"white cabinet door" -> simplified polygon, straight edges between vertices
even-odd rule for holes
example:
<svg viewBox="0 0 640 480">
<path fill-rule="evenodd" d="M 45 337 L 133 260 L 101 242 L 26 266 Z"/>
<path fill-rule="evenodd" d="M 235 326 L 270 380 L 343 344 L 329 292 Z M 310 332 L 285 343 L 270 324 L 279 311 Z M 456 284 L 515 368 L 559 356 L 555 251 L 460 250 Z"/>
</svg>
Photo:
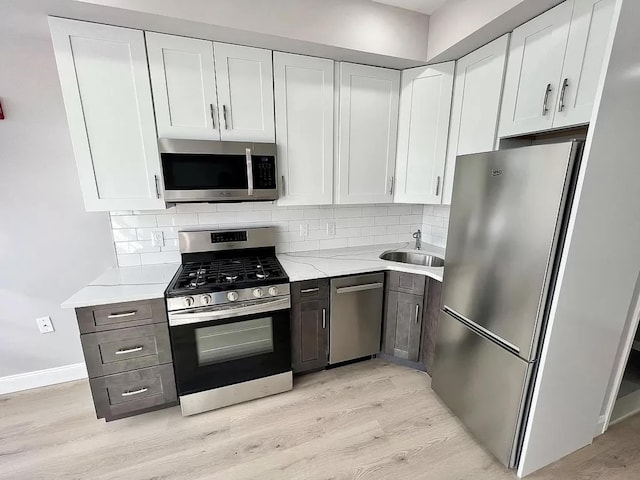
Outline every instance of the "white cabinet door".
<svg viewBox="0 0 640 480">
<path fill-rule="evenodd" d="M 273 90 L 272 52 L 268 50 L 228 44 L 214 43 L 214 47 L 221 139 L 233 141 L 275 142 Z"/>
<path fill-rule="evenodd" d="M 449 62 L 441 64 L 404 70 L 402 74 L 396 167 L 395 203 L 408 203 L 437 204 L 441 203 L 449 124 L 455 62 Z"/>
<path fill-rule="evenodd" d="M 213 52 L 213 43 L 209 41 L 156 33 L 146 32 L 146 40 L 158 134 L 159 138 L 177 138 L 215 140 L 220 140 L 216 110 L 217 104 Z"/>
<path fill-rule="evenodd" d="M 339 133 L 338 160 L 336 184 L 336 204 L 391 203 L 393 198 L 393 187 L 397 130 L 400 75 L 399 71 L 375 67 L 345 63 L 341 63 L 339 75 L 340 82 L 339 101 Z"/>
<path fill-rule="evenodd" d="M 609 37 L 612 31 L 612 23 L 615 0 L 575 0 L 575 4 L 572 17 L 560 88 L 561 94 L 556 106 L 554 122 L 554 127 L 564 127 L 588 123 L 591 117 L 604 60 L 605 52 Z"/>
<path fill-rule="evenodd" d="M 143 31 L 50 17 L 50 27 L 68 121 L 86 209 L 90 211 L 159 209 L 165 207 L 160 190 L 160 166 Z"/>
<path fill-rule="evenodd" d="M 499 133 L 500 137 L 512 136 L 537 131 L 552 129 L 553 119 L 562 70 L 573 6 L 573 1 L 569 0 L 555 7 L 514 30 L 511 38 L 500 123 Z"/>
<path fill-rule="evenodd" d="M 333 199 L 334 73 L 334 61 L 326 59 L 274 52 L 274 74 L 276 137 L 281 185 L 279 205 L 310 205 L 331 204 Z"/>
<path fill-rule="evenodd" d="M 442 204 L 450 204 L 452 193 L 456 156 L 494 150 L 497 132 L 509 37 L 507 34 L 462 58 L 457 62 L 453 93 L 453 97 L 444 182 Z"/>
</svg>

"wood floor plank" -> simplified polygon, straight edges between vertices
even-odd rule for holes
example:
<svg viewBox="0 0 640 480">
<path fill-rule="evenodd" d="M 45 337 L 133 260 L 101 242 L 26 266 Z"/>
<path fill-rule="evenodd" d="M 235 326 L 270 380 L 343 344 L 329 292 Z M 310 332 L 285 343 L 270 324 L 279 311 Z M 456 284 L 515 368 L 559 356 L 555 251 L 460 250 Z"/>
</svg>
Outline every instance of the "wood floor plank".
<svg viewBox="0 0 640 480">
<path fill-rule="evenodd" d="M 184 418 L 177 407 L 108 423 L 95 419 L 87 381 L 80 381 L 0 397 L 0 479 L 90 479 L 94 480 L 169 479 L 249 479 L 468 480 L 511 480 L 516 478 L 475 442 L 429 388 L 430 378 L 425 374 L 379 360 L 373 360 L 295 378 L 294 391 L 202 414 Z M 533 480 L 627 480 L 640 478 L 640 417 L 634 417 L 613 427 L 592 445 L 529 477 Z"/>
</svg>

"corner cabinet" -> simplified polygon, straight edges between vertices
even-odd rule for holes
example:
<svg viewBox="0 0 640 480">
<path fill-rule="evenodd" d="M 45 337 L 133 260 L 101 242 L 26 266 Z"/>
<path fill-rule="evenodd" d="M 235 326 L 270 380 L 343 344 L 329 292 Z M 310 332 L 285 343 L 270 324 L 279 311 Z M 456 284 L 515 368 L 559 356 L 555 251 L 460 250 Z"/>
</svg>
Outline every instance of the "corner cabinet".
<svg viewBox="0 0 640 480">
<path fill-rule="evenodd" d="M 86 210 L 91 211 L 163 209 L 165 205 L 162 196 L 161 174 L 144 36 L 142 31 L 85 22 L 50 17 L 49 22 L 66 112 Z"/>
<path fill-rule="evenodd" d="M 437 204 L 441 203 L 445 165 L 455 62 L 448 62 L 441 64 L 404 70 L 402 74 L 402 87 L 400 99 L 400 109 L 398 127 L 398 142 L 396 162 L 395 191 L 395 203 L 414 203 Z"/>
<path fill-rule="evenodd" d="M 274 78 L 276 139 L 278 151 L 278 168 L 280 175 L 280 197 L 277 205 L 329 205 L 333 202 L 334 74 L 334 61 L 326 59 L 274 52 Z"/>
<path fill-rule="evenodd" d="M 336 204 L 392 203 L 397 132 L 400 72 L 395 70 L 347 63 L 339 63 L 339 107 L 336 185 Z"/>
<path fill-rule="evenodd" d="M 263 142 L 275 142 L 273 94 L 272 51 L 268 50 L 220 43 L 171 35 L 146 32 L 146 39 L 159 137 L 194 139 Z"/>
<path fill-rule="evenodd" d="M 568 0 L 514 30 L 511 40 L 501 116 L 499 135 L 505 137 L 588 123 L 591 117 L 612 25 L 614 0 Z"/>
<path fill-rule="evenodd" d="M 446 168 L 444 176 L 442 203 L 449 205 L 451 202 L 456 156 L 494 150 L 496 141 L 509 38 L 507 34 L 458 60 L 453 89 L 453 96 L 447 152 Z"/>
</svg>

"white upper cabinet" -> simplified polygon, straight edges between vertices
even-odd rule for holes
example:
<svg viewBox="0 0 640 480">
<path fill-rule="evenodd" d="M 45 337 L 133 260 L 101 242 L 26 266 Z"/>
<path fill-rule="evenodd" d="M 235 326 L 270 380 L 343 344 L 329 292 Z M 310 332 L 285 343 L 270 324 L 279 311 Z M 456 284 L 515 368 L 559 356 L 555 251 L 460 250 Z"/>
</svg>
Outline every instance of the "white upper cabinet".
<svg viewBox="0 0 640 480">
<path fill-rule="evenodd" d="M 398 127 L 398 140 L 396 164 L 395 201 L 399 203 L 413 203 L 436 204 L 441 203 L 451 105 L 455 61 L 441 64 L 404 70 L 402 74 L 402 87 L 400 99 L 400 109 Z"/>
<path fill-rule="evenodd" d="M 558 97 L 558 86 L 562 70 L 573 5 L 573 0 L 568 0 L 514 30 L 511 40 L 501 114 L 499 135 L 503 137 L 550 129 L 553 127 L 554 106 Z"/>
<path fill-rule="evenodd" d="M 334 74 L 334 61 L 326 59 L 274 52 L 274 79 L 276 134 L 278 154 L 278 165 L 281 183 L 279 205 L 314 205 L 331 204 L 333 200 Z"/>
<path fill-rule="evenodd" d="M 219 43 L 214 43 L 214 50 L 221 136 L 222 140 L 236 141 L 275 142 L 272 55 L 270 50 Z"/>
<path fill-rule="evenodd" d="M 159 138 L 174 138 L 216 140 L 220 139 L 217 115 L 217 104 L 213 49 L 213 42 L 183 37 L 147 32 L 146 39 L 158 134 Z"/>
<path fill-rule="evenodd" d="M 612 30 L 612 19 L 615 0 L 568 0 L 516 29 L 512 36 L 508 62 L 500 124 L 499 135 L 504 137 L 588 123 L 591 117 L 604 60 L 606 47 Z"/>
<path fill-rule="evenodd" d="M 391 203 L 393 198 L 393 188 L 397 131 L 400 72 L 395 70 L 340 62 L 339 70 L 339 109 L 337 174 L 336 183 L 336 204 Z"/>
<path fill-rule="evenodd" d="M 560 88 L 561 95 L 557 103 L 554 121 L 554 127 L 563 127 L 588 123 L 591 118 L 600 77 L 603 67 L 605 53 L 609 37 L 612 31 L 612 23 L 615 0 L 576 0 L 572 17 Z"/>
<path fill-rule="evenodd" d="M 450 204 L 452 193 L 456 156 L 494 150 L 496 140 L 509 37 L 507 34 L 460 59 L 457 63 L 453 91 L 453 97 L 444 182 L 442 204 Z"/>
<path fill-rule="evenodd" d="M 160 209 L 165 207 L 162 197 L 160 166 L 144 36 L 142 31 L 57 18 L 49 18 L 50 27 L 72 142 L 86 210 L 92 211 Z"/>
</svg>

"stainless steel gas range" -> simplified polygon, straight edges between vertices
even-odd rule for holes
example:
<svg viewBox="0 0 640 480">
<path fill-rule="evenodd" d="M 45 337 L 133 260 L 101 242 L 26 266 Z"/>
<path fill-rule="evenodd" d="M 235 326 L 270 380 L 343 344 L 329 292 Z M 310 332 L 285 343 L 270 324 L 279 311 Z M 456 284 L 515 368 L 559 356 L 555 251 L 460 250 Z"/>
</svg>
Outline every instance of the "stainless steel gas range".
<svg viewBox="0 0 640 480">
<path fill-rule="evenodd" d="M 177 386 L 183 415 L 190 415 L 286 391 L 292 389 L 290 322 L 290 291 L 288 278 L 275 256 L 275 230 L 271 228 L 252 229 L 183 231 L 179 233 L 179 246 L 183 263 L 165 292 L 167 304 Z"/>
</svg>

